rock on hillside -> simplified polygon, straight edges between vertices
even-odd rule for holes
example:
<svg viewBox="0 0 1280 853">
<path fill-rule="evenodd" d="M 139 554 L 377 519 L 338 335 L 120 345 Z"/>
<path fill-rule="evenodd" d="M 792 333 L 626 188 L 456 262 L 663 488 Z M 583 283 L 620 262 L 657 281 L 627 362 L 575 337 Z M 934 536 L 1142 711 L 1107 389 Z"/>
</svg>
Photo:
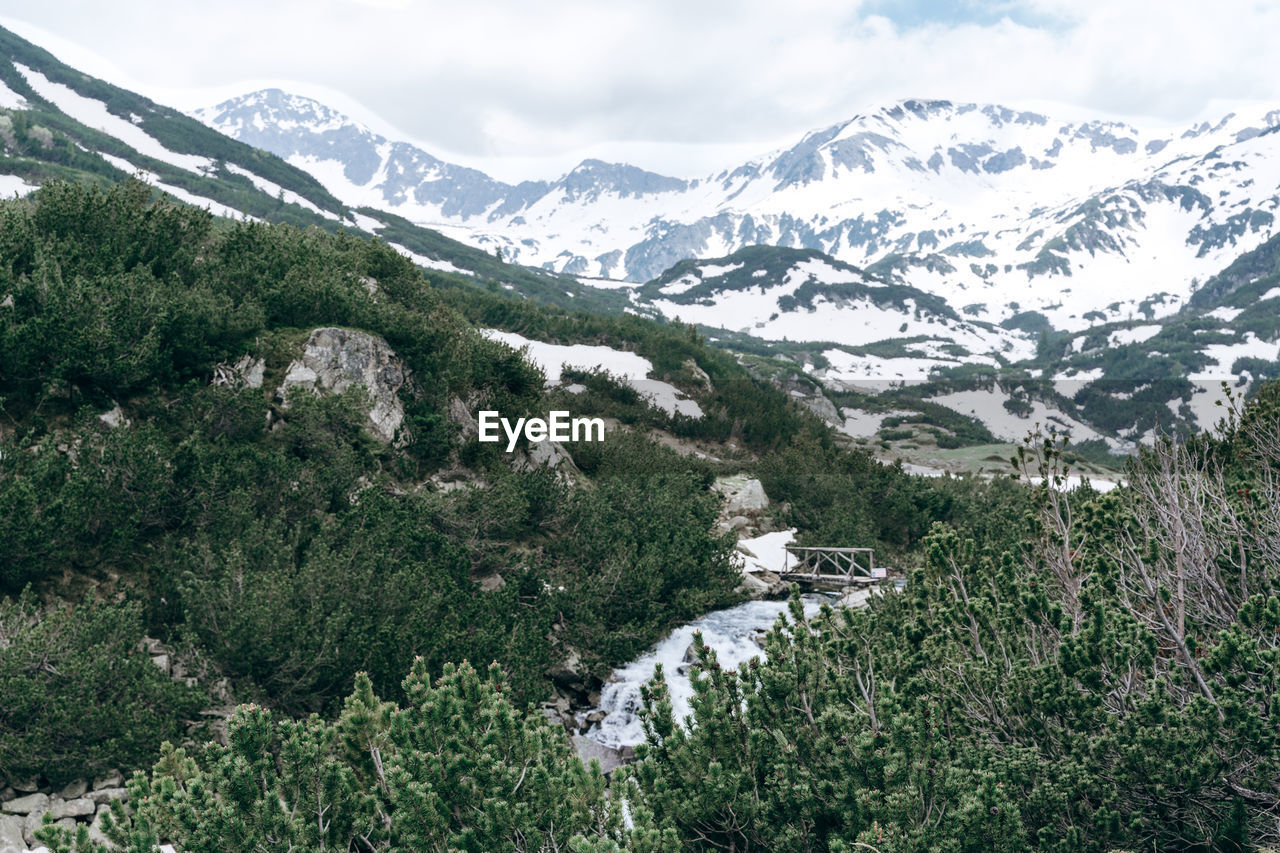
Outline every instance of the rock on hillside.
<svg viewBox="0 0 1280 853">
<path fill-rule="evenodd" d="M 368 413 L 368 429 L 375 437 L 386 442 L 391 442 L 404 419 L 404 409 L 397 393 L 409 379 L 407 370 L 401 360 L 383 338 L 360 331 L 337 328 L 320 328 L 312 332 L 299 359 L 290 364 L 277 394 L 287 408 L 290 393 L 297 389 L 306 389 L 318 394 L 324 391 L 341 394 L 356 384 L 368 390 L 372 405 Z"/>
</svg>

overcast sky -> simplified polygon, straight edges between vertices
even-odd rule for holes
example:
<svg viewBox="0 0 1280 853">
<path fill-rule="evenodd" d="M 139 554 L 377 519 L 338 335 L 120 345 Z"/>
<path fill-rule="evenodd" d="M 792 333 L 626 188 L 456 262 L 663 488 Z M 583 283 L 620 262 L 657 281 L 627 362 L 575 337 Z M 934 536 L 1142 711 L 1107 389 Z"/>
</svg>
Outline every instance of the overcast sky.
<svg viewBox="0 0 1280 853">
<path fill-rule="evenodd" d="M 484 169 L 506 179 L 555 176 L 588 155 L 625 160 L 669 174 L 692 176 L 796 140 L 804 133 L 904 97 L 983 101 L 1052 109 L 1068 118 L 1096 115 L 1169 125 L 1226 112 L 1236 101 L 1280 101 L 1280 0 L 1150 0 L 844 0 L 477 0 L 445 2 L 410 0 L 228 0 L 198 4 L 176 0 L 0 0 L 1 21 L 79 68 L 178 107 L 192 108 L 271 83 L 321 98 L 390 134 L 417 142 L 433 154 Z"/>
</svg>

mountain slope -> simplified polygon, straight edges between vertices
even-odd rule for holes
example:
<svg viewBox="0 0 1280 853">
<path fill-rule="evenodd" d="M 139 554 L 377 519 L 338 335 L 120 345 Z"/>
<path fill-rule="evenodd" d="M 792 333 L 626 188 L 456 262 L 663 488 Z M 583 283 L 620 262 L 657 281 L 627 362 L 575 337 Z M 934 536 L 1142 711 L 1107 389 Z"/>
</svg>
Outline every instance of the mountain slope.
<svg viewBox="0 0 1280 853">
<path fill-rule="evenodd" d="M 109 184 L 137 175 L 156 189 L 223 216 L 320 227 L 330 231 L 346 229 L 381 236 L 425 268 L 468 275 L 482 286 L 492 285 L 553 304 L 567 304 L 570 300 L 599 311 L 616 314 L 625 308 L 625 300 L 606 291 L 597 291 L 575 280 L 502 262 L 498 257 L 375 209 L 350 207 L 333 195 L 312 175 L 263 150 L 221 134 L 182 113 L 71 68 L 46 51 L 0 27 L 0 194 L 26 193 L 48 178 L 82 179 Z"/>
<path fill-rule="evenodd" d="M 87 175 L 113 182 L 136 172 L 146 175 L 157 188 L 225 215 L 246 215 L 309 224 L 341 220 L 346 207 L 309 174 L 288 165 L 278 158 L 213 132 L 180 112 L 72 69 L 44 50 L 0 28 L 0 106 L 5 109 L 3 140 L 5 156 L 0 161 L 0 173 L 11 176 L 7 188 L 19 190 L 18 179 L 29 185 L 51 176 L 71 177 Z"/>
<path fill-rule="evenodd" d="M 1034 352 L 1034 342 L 1024 333 L 965 318 L 941 298 L 907 285 L 892 275 L 879 275 L 830 258 L 818 251 L 754 245 L 720 259 L 682 261 L 657 278 L 633 291 L 632 302 L 639 308 L 648 307 L 669 318 L 756 337 L 765 341 L 822 344 L 808 349 L 845 363 L 847 377 L 889 379 L 922 378 L 932 369 L 972 363 L 998 367 L 1027 358 Z"/>
</svg>

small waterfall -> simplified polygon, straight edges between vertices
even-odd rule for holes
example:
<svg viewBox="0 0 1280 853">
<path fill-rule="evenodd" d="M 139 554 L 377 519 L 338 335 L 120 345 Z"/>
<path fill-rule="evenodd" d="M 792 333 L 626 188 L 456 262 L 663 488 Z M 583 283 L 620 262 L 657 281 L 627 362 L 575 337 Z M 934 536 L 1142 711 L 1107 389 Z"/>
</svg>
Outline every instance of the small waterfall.
<svg viewBox="0 0 1280 853">
<path fill-rule="evenodd" d="M 713 648 L 722 667 L 732 670 L 753 657 L 765 657 L 753 638 L 760 630 L 771 628 L 780 613 L 788 612 L 787 601 L 750 601 L 734 607 L 710 613 L 677 629 L 634 662 L 615 671 L 602 689 L 599 708 L 579 714 L 580 721 L 598 710 L 607 714 L 587 732 L 587 737 L 612 748 L 633 746 L 644 741 L 643 729 L 637 714 L 642 704 L 640 686 L 653 677 L 656 664 L 661 663 L 670 692 L 676 719 L 683 719 L 690 714 L 690 699 L 693 693 L 689 678 L 679 672 L 695 631 L 701 631 L 704 644 Z M 805 617 L 813 617 L 823 601 L 836 603 L 835 597 L 814 594 L 803 596 Z"/>
</svg>

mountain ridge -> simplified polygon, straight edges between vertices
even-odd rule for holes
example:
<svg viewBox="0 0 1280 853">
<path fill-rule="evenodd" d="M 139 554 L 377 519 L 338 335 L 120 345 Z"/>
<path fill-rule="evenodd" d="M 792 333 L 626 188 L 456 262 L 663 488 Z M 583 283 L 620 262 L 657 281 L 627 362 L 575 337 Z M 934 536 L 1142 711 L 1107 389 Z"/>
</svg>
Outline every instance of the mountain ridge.
<svg viewBox="0 0 1280 853">
<path fill-rule="evenodd" d="M 505 184 L 474 170 L 454 170 L 417 148 L 412 158 L 382 137 L 365 138 L 365 160 L 382 150 L 381 180 L 357 185 L 338 160 L 327 159 L 322 140 L 277 111 L 271 118 L 288 126 L 289 146 L 277 152 L 317 175 L 343 198 L 359 197 L 510 259 L 565 274 L 648 281 L 685 258 L 720 258 L 753 243 L 819 249 L 838 260 L 866 268 L 888 263 L 910 284 L 958 303 L 985 304 L 986 320 L 997 323 L 1031 309 L 1046 314 L 1057 329 L 1087 328 L 1091 313 L 1111 322 L 1139 312 L 1143 302 L 1164 294 L 1163 310 L 1172 311 L 1189 297 L 1192 287 L 1271 235 L 1280 198 L 1279 109 L 1261 107 L 1174 129 L 1145 129 L 1120 121 L 1060 121 L 1044 114 L 990 105 L 907 99 L 806 134 L 795 144 L 696 179 L 670 178 L 627 164 L 588 160 L 555 180 Z M 253 123 L 259 92 L 200 113 L 202 119 L 232 134 Z M 1114 303 L 1110 283 L 1118 274 L 1163 285 Z M 1231 181 L 1222 169 L 1246 175 Z"/>
</svg>

